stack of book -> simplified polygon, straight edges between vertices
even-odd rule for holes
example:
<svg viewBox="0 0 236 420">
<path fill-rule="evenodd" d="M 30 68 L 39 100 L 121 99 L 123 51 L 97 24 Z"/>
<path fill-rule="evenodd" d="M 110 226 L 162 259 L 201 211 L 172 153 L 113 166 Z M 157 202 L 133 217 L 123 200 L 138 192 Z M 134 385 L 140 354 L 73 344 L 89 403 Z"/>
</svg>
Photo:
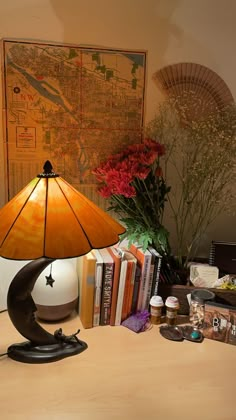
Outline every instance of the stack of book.
<svg viewBox="0 0 236 420">
<path fill-rule="evenodd" d="M 119 325 L 130 315 L 138 311 L 148 309 L 151 296 L 158 294 L 158 286 L 162 257 L 155 249 L 150 248 L 144 252 L 141 246 L 133 243 L 129 249 L 112 246 L 107 248 L 91 251 L 87 254 L 78 258 L 77 267 L 79 282 L 79 305 L 78 310 L 81 321 L 84 328 L 90 328 L 101 325 Z"/>
</svg>

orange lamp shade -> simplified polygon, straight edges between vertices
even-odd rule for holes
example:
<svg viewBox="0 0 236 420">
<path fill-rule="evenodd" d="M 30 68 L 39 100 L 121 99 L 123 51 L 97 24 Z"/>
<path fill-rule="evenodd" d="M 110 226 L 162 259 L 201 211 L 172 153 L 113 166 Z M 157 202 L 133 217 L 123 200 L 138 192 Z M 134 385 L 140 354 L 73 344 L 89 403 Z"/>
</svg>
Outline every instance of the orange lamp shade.
<svg viewBox="0 0 236 420">
<path fill-rule="evenodd" d="M 107 247 L 119 242 L 119 235 L 125 232 L 125 228 L 69 184 L 62 178 L 55 174 L 51 175 L 42 174 L 35 178 L 20 192 L 0 210 L 0 255 L 5 258 L 22 260 L 35 259 L 45 257 L 58 259 L 63 258 L 70 258 L 85 254 L 92 249 Z"/>
</svg>

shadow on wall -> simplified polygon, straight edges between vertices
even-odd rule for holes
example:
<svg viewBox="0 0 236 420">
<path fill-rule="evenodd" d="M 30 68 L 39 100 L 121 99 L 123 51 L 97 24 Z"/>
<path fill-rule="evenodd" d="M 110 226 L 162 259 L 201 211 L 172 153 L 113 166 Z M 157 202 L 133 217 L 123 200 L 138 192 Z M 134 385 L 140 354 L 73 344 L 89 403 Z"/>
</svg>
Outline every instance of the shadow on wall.
<svg viewBox="0 0 236 420">
<path fill-rule="evenodd" d="M 119 0 L 119 2 L 112 2 L 109 0 L 86 0 L 50 0 L 51 5 L 64 28 L 64 40 L 67 44 L 73 42 L 82 45 L 89 45 L 119 48 L 142 49 L 158 51 L 158 59 L 161 66 L 163 61 L 162 58 L 165 54 L 170 35 L 178 40 L 181 39 L 181 31 L 176 24 L 172 23 L 172 17 L 173 13 L 178 6 L 180 0 L 149 0 L 145 2 L 142 0 Z"/>
<path fill-rule="evenodd" d="M 159 68 L 163 67 L 168 61 L 169 50 L 172 44 L 174 49 L 179 51 L 183 42 L 183 30 L 174 21 L 174 15 L 176 11 L 180 7 L 182 0 L 149 0 L 145 2 L 142 0 L 119 0 L 119 2 L 107 0 L 86 0 L 66 0 L 50 0 L 51 7 L 54 11 L 56 17 L 61 22 L 61 26 L 64 33 L 63 42 L 68 43 L 73 43 L 82 46 L 89 46 L 115 48 L 138 50 L 146 50 L 148 54 L 147 79 L 146 100 L 146 120 L 150 119 L 158 102 L 162 99 L 162 92 L 158 90 L 151 80 L 154 72 Z"/>
</svg>

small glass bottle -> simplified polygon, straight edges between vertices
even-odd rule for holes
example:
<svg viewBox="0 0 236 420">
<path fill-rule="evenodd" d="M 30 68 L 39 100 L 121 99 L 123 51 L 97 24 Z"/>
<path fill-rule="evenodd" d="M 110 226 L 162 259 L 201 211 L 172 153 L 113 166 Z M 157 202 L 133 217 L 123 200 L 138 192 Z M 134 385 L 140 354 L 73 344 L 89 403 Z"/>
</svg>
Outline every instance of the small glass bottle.
<svg viewBox="0 0 236 420">
<path fill-rule="evenodd" d="M 211 300 L 215 299 L 215 295 L 213 292 L 209 291 L 206 289 L 197 289 L 193 291 L 192 290 L 191 297 L 189 318 L 190 322 L 194 328 L 200 329 L 203 327 L 205 310 L 205 302 Z"/>
<path fill-rule="evenodd" d="M 179 303 L 178 298 L 177 298 L 173 296 L 168 296 L 165 302 L 166 310 L 166 323 L 169 325 L 175 325 L 176 323 L 177 315 L 179 307 Z"/>
<path fill-rule="evenodd" d="M 161 323 L 161 321 L 162 309 L 164 305 L 163 300 L 161 296 L 152 296 L 151 300 L 150 301 L 150 320 L 152 324 L 156 324 L 156 325 Z"/>
</svg>

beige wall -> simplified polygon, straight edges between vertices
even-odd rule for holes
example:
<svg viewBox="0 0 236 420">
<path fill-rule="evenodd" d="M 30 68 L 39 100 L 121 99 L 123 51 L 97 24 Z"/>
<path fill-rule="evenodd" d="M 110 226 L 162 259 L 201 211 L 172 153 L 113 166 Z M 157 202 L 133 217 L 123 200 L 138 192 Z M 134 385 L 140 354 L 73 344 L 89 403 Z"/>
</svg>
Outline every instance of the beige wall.
<svg viewBox="0 0 236 420">
<path fill-rule="evenodd" d="M 0 37 L 50 41 L 109 47 L 133 49 L 143 49 L 148 51 L 148 67 L 146 109 L 146 122 L 153 116 L 158 102 L 162 97 L 151 78 L 154 72 L 165 65 L 184 61 L 200 63 L 217 72 L 225 81 L 236 99 L 236 90 L 235 71 L 236 67 L 235 42 L 236 28 L 235 24 L 236 10 L 236 0 L 231 0 L 5 0 L 0 2 Z M 207 253 L 209 245 L 211 239 L 226 240 L 236 240 L 235 218 L 224 215 L 214 225 L 204 239 L 204 244 L 201 251 Z M 0 205 L 4 202 L 3 188 L 1 186 Z M 3 186 L 3 170 L 0 174 L 0 185 Z"/>
</svg>

